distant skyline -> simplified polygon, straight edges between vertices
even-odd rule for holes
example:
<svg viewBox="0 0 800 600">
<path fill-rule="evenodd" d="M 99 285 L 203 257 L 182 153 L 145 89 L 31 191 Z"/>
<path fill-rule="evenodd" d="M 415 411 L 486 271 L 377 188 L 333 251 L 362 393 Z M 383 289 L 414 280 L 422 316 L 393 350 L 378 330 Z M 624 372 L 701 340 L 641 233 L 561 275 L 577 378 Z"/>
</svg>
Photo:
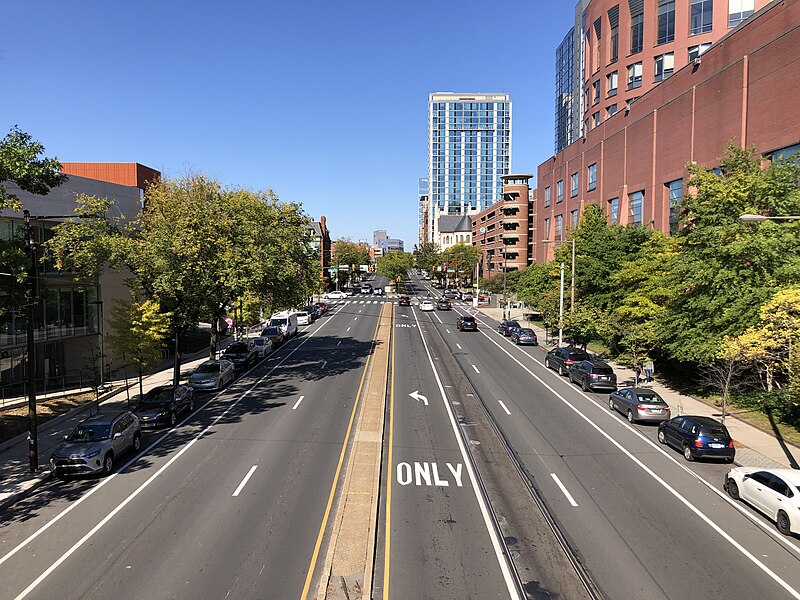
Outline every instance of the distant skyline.
<svg viewBox="0 0 800 600">
<path fill-rule="evenodd" d="M 515 0 L 503 6 L 504 19 L 490 23 L 479 13 L 480 4 L 411 2 L 392 4 L 357 1 L 339 3 L 195 2 L 190 7 L 148 0 L 135 3 L 84 2 L 67 3 L 45 0 L 35 3 L 10 3 L 3 13 L 8 26 L 0 43 L 0 126 L 3 135 L 15 124 L 45 145 L 47 154 L 63 161 L 138 162 L 160 170 L 167 178 L 202 171 L 225 185 L 274 190 L 281 200 L 299 202 L 314 220 L 325 214 L 333 238 L 370 239 L 374 229 L 385 229 L 412 251 L 418 232 L 417 185 L 427 173 L 427 94 L 438 91 L 508 93 L 514 103 L 513 172 L 531 172 L 552 154 L 554 119 L 554 52 L 573 22 L 574 2 L 536 3 Z"/>
</svg>

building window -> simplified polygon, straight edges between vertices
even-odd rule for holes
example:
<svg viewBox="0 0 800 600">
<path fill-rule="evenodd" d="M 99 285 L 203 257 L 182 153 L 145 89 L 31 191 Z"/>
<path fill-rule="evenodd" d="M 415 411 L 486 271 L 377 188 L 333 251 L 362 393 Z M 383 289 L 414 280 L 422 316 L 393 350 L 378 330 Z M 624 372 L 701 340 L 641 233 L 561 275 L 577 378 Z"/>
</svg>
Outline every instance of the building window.
<svg viewBox="0 0 800 600">
<path fill-rule="evenodd" d="M 688 52 L 688 61 L 691 62 L 693 61 L 705 52 L 711 45 L 710 41 L 709 43 L 705 43 L 694 46 L 689 47 Z"/>
<path fill-rule="evenodd" d="M 561 240 L 563 236 L 563 216 L 559 214 L 555 218 L 555 241 Z"/>
<path fill-rule="evenodd" d="M 668 78 L 673 74 L 674 68 L 674 53 L 670 52 L 655 57 L 655 64 L 654 81 L 661 81 Z"/>
<path fill-rule="evenodd" d="M 597 165 L 598 164 L 594 163 L 588 166 L 587 172 L 588 186 L 588 191 L 596 190 L 597 180 Z"/>
<path fill-rule="evenodd" d="M 667 182 L 666 187 L 668 188 L 669 198 L 669 229 L 670 235 L 675 235 L 677 232 L 679 227 L 680 207 L 682 197 L 683 185 L 682 179 Z"/>
<path fill-rule="evenodd" d="M 633 54 L 641 52 L 643 47 L 643 33 L 644 15 L 643 11 L 636 14 L 631 14 L 631 39 L 630 54 Z"/>
<path fill-rule="evenodd" d="M 608 15 L 610 31 L 609 42 L 609 63 L 615 63 L 618 59 L 619 27 L 619 5 L 617 5 L 608 10 Z"/>
<path fill-rule="evenodd" d="M 770 154 L 770 160 L 783 159 L 788 159 L 792 158 L 797 161 L 800 161 L 800 144 L 790 146 L 786 147 L 776 150 Z"/>
<path fill-rule="evenodd" d="M 657 44 L 661 44 L 674 41 L 675 25 L 675 0 L 659 0 L 658 8 L 657 27 Z"/>
<path fill-rule="evenodd" d="M 571 215 L 572 227 L 573 229 L 577 227 L 578 223 L 579 216 L 579 212 L 577 209 L 571 211 Z"/>
<path fill-rule="evenodd" d="M 712 31 L 713 4 L 713 0 L 691 0 L 690 19 L 690 35 L 705 33 Z"/>
<path fill-rule="evenodd" d="M 548 240 L 550 239 L 550 218 L 545 218 L 544 224 L 545 226 L 545 239 Z"/>
<path fill-rule="evenodd" d="M 579 175 L 577 172 L 571 175 L 571 197 L 577 196 L 579 188 Z"/>
<path fill-rule="evenodd" d="M 629 223 L 635 225 L 641 225 L 643 216 L 643 203 L 644 191 L 638 191 L 629 195 Z"/>
<path fill-rule="evenodd" d="M 549 207 L 551 203 L 551 189 L 548 185 L 545 189 L 544 203 L 544 207 Z"/>
<path fill-rule="evenodd" d="M 612 97 L 617 95 L 618 85 L 618 71 L 614 71 L 607 75 L 607 97 Z"/>
<path fill-rule="evenodd" d="M 642 62 L 640 61 L 627 66 L 628 78 L 628 89 L 632 89 L 636 88 L 641 87 L 642 83 Z"/>
<path fill-rule="evenodd" d="M 563 180 L 559 180 L 557 183 L 557 203 L 563 202 L 564 198 L 564 184 Z"/>
<path fill-rule="evenodd" d="M 619 220 L 619 199 L 620 198 L 616 197 L 609 200 L 610 210 L 610 219 L 612 224 L 617 224 Z"/>
<path fill-rule="evenodd" d="M 592 114 L 593 127 L 596 127 L 600 125 L 600 111 L 597 111 Z"/>
<path fill-rule="evenodd" d="M 592 104 L 597 104 L 600 100 L 601 85 L 599 79 L 598 81 L 593 82 L 592 86 L 593 100 Z"/>
<path fill-rule="evenodd" d="M 753 14 L 755 6 L 755 0 L 729 0 L 728 23 L 728 27 L 732 28 L 737 26 Z"/>
<path fill-rule="evenodd" d="M 606 110 L 607 112 L 607 118 L 608 118 L 616 114 L 618 109 L 617 104 L 613 104 L 609 106 L 608 106 Z"/>
</svg>

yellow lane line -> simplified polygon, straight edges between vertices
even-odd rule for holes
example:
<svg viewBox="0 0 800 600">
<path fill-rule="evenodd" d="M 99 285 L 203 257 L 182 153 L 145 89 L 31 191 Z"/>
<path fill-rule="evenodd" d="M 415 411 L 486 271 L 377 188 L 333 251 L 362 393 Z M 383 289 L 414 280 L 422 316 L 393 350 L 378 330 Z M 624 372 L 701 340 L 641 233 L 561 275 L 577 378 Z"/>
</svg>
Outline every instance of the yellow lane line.
<svg viewBox="0 0 800 600">
<path fill-rule="evenodd" d="M 371 351 L 367 358 L 358 389 L 346 432 L 344 438 L 337 467 L 333 479 L 328 500 L 321 525 L 318 534 L 307 575 L 301 595 L 300 600 L 306 600 L 310 587 L 316 564 L 332 506 L 342 466 L 346 452 L 347 445 L 359 403 L 366 374 L 373 356 L 373 352 L 381 320 L 380 317 L 377 322 L 371 345 Z"/>
<path fill-rule="evenodd" d="M 389 435 L 387 465 L 387 487 L 386 496 L 385 525 L 385 542 L 384 565 L 383 596 L 383 600 L 388 600 L 389 596 L 390 564 L 391 515 L 392 486 L 393 474 L 393 430 L 394 408 L 395 358 L 395 336 L 392 329 L 391 338 L 391 372 L 390 395 L 389 420 Z"/>
</svg>

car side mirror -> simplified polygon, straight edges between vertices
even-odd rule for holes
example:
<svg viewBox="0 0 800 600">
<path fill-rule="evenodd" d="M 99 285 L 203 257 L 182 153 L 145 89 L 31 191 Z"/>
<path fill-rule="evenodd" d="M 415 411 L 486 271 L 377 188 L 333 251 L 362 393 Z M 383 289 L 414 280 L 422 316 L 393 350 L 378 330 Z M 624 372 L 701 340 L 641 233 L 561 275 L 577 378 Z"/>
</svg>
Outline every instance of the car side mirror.
<svg viewBox="0 0 800 600">
<path fill-rule="evenodd" d="M 118 432 L 113 435 L 113 439 L 117 439 L 122 437 L 122 433 L 120 432 Z"/>
<path fill-rule="evenodd" d="M 743 476 L 743 480 L 749 479 L 751 476 L 751 474 L 744 474 Z"/>
<path fill-rule="evenodd" d="M 63 438 L 64 441 L 67 441 L 69 436 L 68 435 L 64 435 Z"/>
</svg>

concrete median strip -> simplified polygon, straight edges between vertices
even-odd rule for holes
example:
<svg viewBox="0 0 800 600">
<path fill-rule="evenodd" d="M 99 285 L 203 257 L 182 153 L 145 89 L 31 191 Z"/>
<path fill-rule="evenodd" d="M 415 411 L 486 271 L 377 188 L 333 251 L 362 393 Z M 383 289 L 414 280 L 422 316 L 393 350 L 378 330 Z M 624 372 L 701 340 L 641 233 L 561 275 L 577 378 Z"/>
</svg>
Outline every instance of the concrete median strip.
<svg viewBox="0 0 800 600">
<path fill-rule="evenodd" d="M 366 378 L 358 420 L 352 438 L 352 446 L 339 499 L 322 577 L 316 597 L 334 600 L 371 599 L 371 592 L 378 508 L 386 396 L 388 378 L 390 339 L 392 328 L 393 305 L 388 303 L 382 307 L 375 343 L 372 364 Z"/>
</svg>

